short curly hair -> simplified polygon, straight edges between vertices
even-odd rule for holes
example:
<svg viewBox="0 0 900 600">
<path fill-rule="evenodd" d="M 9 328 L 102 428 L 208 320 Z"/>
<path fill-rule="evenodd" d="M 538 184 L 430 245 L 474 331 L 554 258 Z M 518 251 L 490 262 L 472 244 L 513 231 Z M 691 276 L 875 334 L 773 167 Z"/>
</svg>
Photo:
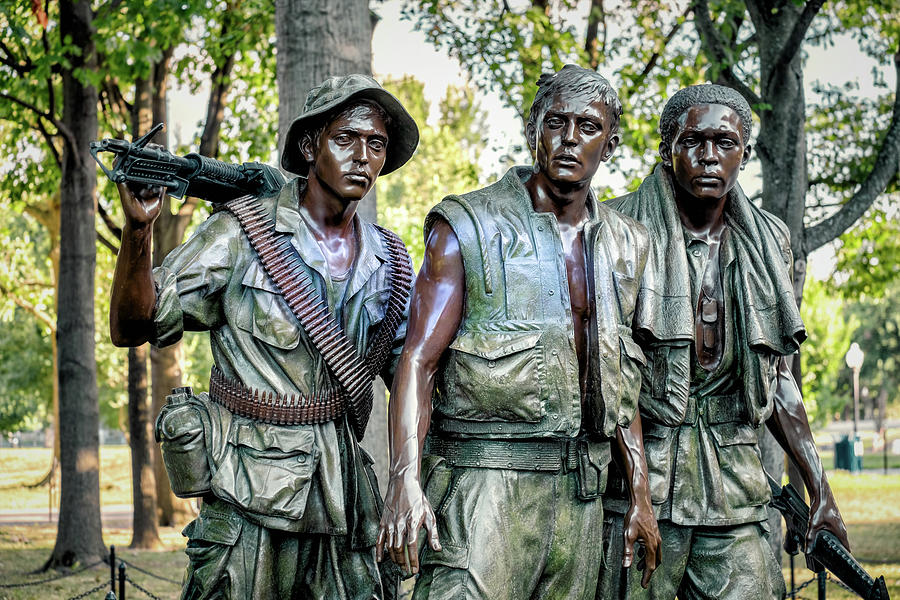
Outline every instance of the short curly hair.
<svg viewBox="0 0 900 600">
<path fill-rule="evenodd" d="M 537 123 L 538 115 L 544 112 L 556 94 L 564 91 L 574 94 L 592 94 L 609 106 L 614 117 L 612 132 L 618 131 L 620 117 L 623 109 L 616 91 L 606 78 L 595 71 L 572 64 L 567 64 L 555 73 L 544 73 L 537 81 L 538 90 L 531 107 L 528 121 L 528 125 L 537 130 Z M 532 145 L 532 140 L 527 141 Z"/>
<path fill-rule="evenodd" d="M 742 140 L 745 144 L 749 141 L 752 131 L 752 114 L 750 106 L 744 97 L 732 88 L 714 84 L 703 84 L 686 87 L 676 92 L 667 102 L 660 117 L 659 130 L 663 143 L 671 146 L 677 128 L 678 120 L 687 109 L 693 106 L 701 104 L 719 104 L 730 108 L 736 112 L 740 119 Z"/>
</svg>

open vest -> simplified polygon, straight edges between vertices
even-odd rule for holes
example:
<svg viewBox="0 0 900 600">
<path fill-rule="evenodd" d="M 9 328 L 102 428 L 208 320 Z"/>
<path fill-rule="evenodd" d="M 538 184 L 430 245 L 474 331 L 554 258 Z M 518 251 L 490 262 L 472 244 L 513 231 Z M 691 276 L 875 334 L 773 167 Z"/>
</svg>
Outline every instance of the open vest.
<svg viewBox="0 0 900 600">
<path fill-rule="evenodd" d="M 644 355 L 631 338 L 631 323 L 640 277 L 646 260 L 647 236 L 643 226 L 589 199 L 591 220 L 583 229 L 594 315 L 590 332 L 587 395 L 583 414 L 573 322 L 563 250 L 555 214 L 535 212 L 524 184 L 531 169 L 517 166 L 492 186 L 460 196 L 448 196 L 428 214 L 425 224 L 426 238 L 436 219 L 443 219 L 451 226 L 459 241 L 466 279 L 465 311 L 457 336 L 442 359 L 433 393 L 433 431 L 444 435 L 501 438 L 548 437 L 573 437 L 584 431 L 614 438 L 616 425 L 628 425 L 635 415 Z"/>
</svg>

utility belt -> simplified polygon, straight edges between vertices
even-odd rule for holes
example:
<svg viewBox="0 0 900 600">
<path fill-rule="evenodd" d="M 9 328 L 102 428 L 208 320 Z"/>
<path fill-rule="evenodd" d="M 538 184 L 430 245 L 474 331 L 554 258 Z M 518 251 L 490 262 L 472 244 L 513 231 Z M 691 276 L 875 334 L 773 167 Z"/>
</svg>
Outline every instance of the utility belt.
<svg viewBox="0 0 900 600">
<path fill-rule="evenodd" d="M 211 371 L 209 391 L 209 398 L 233 414 L 268 424 L 283 425 L 306 425 L 323 423 L 337 419 L 344 415 L 347 409 L 346 395 L 335 389 L 306 396 L 282 395 L 275 392 L 261 391 L 245 386 L 240 381 L 227 377 L 215 365 Z"/>
<path fill-rule="evenodd" d="M 426 441 L 425 453 L 442 457 L 450 467 L 503 469 L 564 474 L 574 472 L 578 481 L 578 497 L 583 500 L 592 500 L 601 496 L 605 490 L 611 453 L 609 440 L 595 441 L 582 438 L 536 440 L 461 438 L 449 438 L 429 436 Z"/>
<path fill-rule="evenodd" d="M 742 423 L 749 423 L 749 416 L 745 407 L 743 393 L 738 392 L 730 394 L 705 396 L 700 398 L 689 395 L 683 425 L 693 425 L 702 419 L 708 425 L 737 422 Z"/>
</svg>

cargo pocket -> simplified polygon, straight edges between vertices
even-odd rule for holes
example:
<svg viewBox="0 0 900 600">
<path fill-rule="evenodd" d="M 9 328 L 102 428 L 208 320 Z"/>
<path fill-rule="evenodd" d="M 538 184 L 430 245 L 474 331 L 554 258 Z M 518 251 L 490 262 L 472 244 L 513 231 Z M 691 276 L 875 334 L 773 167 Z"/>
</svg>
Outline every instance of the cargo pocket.
<svg viewBox="0 0 900 600">
<path fill-rule="evenodd" d="M 677 428 L 668 427 L 645 419 L 641 422 L 643 426 L 643 440 L 646 459 L 648 467 L 648 476 L 652 504 L 661 504 L 668 498 L 669 494 L 672 472 L 673 448 L 677 435 Z"/>
<path fill-rule="evenodd" d="M 284 427 L 254 423 L 235 418 L 228 434 L 228 443 L 212 480 L 213 491 L 219 497 L 230 501 L 245 510 L 262 515 L 281 517 L 296 520 L 303 516 L 318 458 L 313 431 L 310 427 Z"/>
<path fill-rule="evenodd" d="M 202 598 L 213 597 L 217 594 L 225 594 L 221 597 L 230 597 L 230 582 L 227 576 L 227 567 L 232 549 L 239 537 L 242 527 L 241 517 L 234 513 L 221 513 L 210 510 L 205 506 L 201 511 L 200 516 L 186 526 L 182 534 L 189 539 L 185 550 L 189 560 L 184 597 L 195 597 Z"/>
<path fill-rule="evenodd" d="M 544 371 L 540 330 L 516 331 L 480 331 L 463 331 L 451 344 L 444 376 L 448 399 L 435 408 L 450 418 L 480 421 L 539 422 L 544 415 L 541 387 Z"/>
<path fill-rule="evenodd" d="M 296 318 L 292 313 L 275 285 L 257 262 L 253 261 L 242 280 L 244 299 L 236 313 L 234 321 L 237 326 L 269 345 L 284 350 L 291 350 L 299 345 L 300 331 Z"/>
<path fill-rule="evenodd" d="M 757 431 L 748 423 L 722 423 L 708 426 L 716 443 L 721 474 L 726 499 L 732 507 L 739 508 L 766 504 L 770 496 L 770 491 L 759 453 Z"/>
<path fill-rule="evenodd" d="M 611 450 L 608 442 L 592 442 L 585 440 L 578 440 L 577 447 L 578 466 L 576 472 L 578 487 L 577 497 L 581 500 L 589 501 L 600 498 L 606 489 L 609 472 L 608 466 L 611 461 Z"/>
<path fill-rule="evenodd" d="M 432 551 L 425 541 L 424 536 L 420 536 L 420 564 L 425 565 L 441 566 L 456 569 L 466 569 L 468 565 L 468 547 L 459 536 L 451 535 L 460 528 L 452 525 L 463 525 L 461 530 L 465 530 L 465 524 L 448 523 L 447 519 L 454 516 L 446 514 L 446 510 L 453 500 L 468 470 L 450 467 L 442 457 L 435 455 L 426 455 L 422 463 L 423 488 L 427 499 L 435 514 L 442 551 Z"/>
</svg>

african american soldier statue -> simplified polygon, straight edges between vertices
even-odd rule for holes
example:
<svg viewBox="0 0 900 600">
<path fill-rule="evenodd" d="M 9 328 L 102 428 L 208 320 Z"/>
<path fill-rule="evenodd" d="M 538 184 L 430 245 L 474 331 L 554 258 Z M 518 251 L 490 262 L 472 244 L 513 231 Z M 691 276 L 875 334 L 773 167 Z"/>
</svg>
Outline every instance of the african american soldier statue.
<svg viewBox="0 0 900 600">
<path fill-rule="evenodd" d="M 377 550 L 418 576 L 413 599 L 594 598 L 601 560 L 602 503 L 609 463 L 615 449 L 633 486 L 624 538 L 628 566 L 635 541 L 642 540 L 647 548 L 646 577 L 653 571 L 659 538 L 649 499 L 637 408 L 643 353 L 631 337 L 634 308 L 649 241 L 644 226 L 597 203 L 589 185 L 597 169 L 616 150 L 621 105 L 613 88 L 598 73 L 568 64 L 558 73 L 541 76 L 525 134 L 536 157 L 534 166 L 512 168 L 499 182 L 468 194 L 448 196 L 430 211 L 425 222 L 426 253 L 412 296 L 408 333 L 392 389 L 389 412 L 390 474 Z"/>
<path fill-rule="evenodd" d="M 634 329 L 646 356 L 639 403 L 652 499 L 662 538 L 662 562 L 647 590 L 639 586 L 640 572 L 615 567 L 624 550 L 618 536 L 628 504 L 620 478 L 611 475 L 606 507 L 605 569 L 596 599 L 616 598 L 666 600 L 708 598 L 742 600 L 782 598 L 785 590 L 780 568 L 767 541 L 767 509 L 771 491 L 760 458 L 757 428 L 765 424 L 800 471 L 811 499 L 807 538 L 810 543 L 821 529 L 830 531 L 847 547 L 846 531 L 816 450 L 798 387 L 783 357 L 796 353 L 806 335 L 793 294 L 789 232 L 783 222 L 752 204 L 736 182 L 750 156 L 751 108 L 737 91 L 713 84 L 680 89 L 666 104 L 660 122 L 662 161 L 636 192 L 610 202 L 610 206 L 642 222 L 649 230 L 650 250 L 635 313 Z"/>
<path fill-rule="evenodd" d="M 156 426 L 174 490 L 182 496 L 202 496 L 200 515 L 184 529 L 189 559 L 182 598 L 369 600 L 395 597 L 392 577 L 381 577 L 374 548 L 382 505 L 370 458 L 359 445 L 372 404 L 372 377 L 380 375 L 390 384 L 404 338 L 411 274 L 410 260 L 397 235 L 359 218 L 356 208 L 380 175 L 399 169 L 413 154 L 419 137 L 416 124 L 398 100 L 367 75 L 332 77 L 308 93 L 304 110 L 287 133 L 281 161 L 283 170 L 300 175 L 266 197 L 245 196 L 224 204 L 156 269 L 151 269 L 151 232 L 163 198 L 158 188 L 119 186 L 126 222 L 112 290 L 110 324 L 114 344 L 131 347 L 148 341 L 161 347 L 179 340 L 184 331 L 209 330 L 214 361 L 208 394 L 173 393 Z"/>
</svg>

